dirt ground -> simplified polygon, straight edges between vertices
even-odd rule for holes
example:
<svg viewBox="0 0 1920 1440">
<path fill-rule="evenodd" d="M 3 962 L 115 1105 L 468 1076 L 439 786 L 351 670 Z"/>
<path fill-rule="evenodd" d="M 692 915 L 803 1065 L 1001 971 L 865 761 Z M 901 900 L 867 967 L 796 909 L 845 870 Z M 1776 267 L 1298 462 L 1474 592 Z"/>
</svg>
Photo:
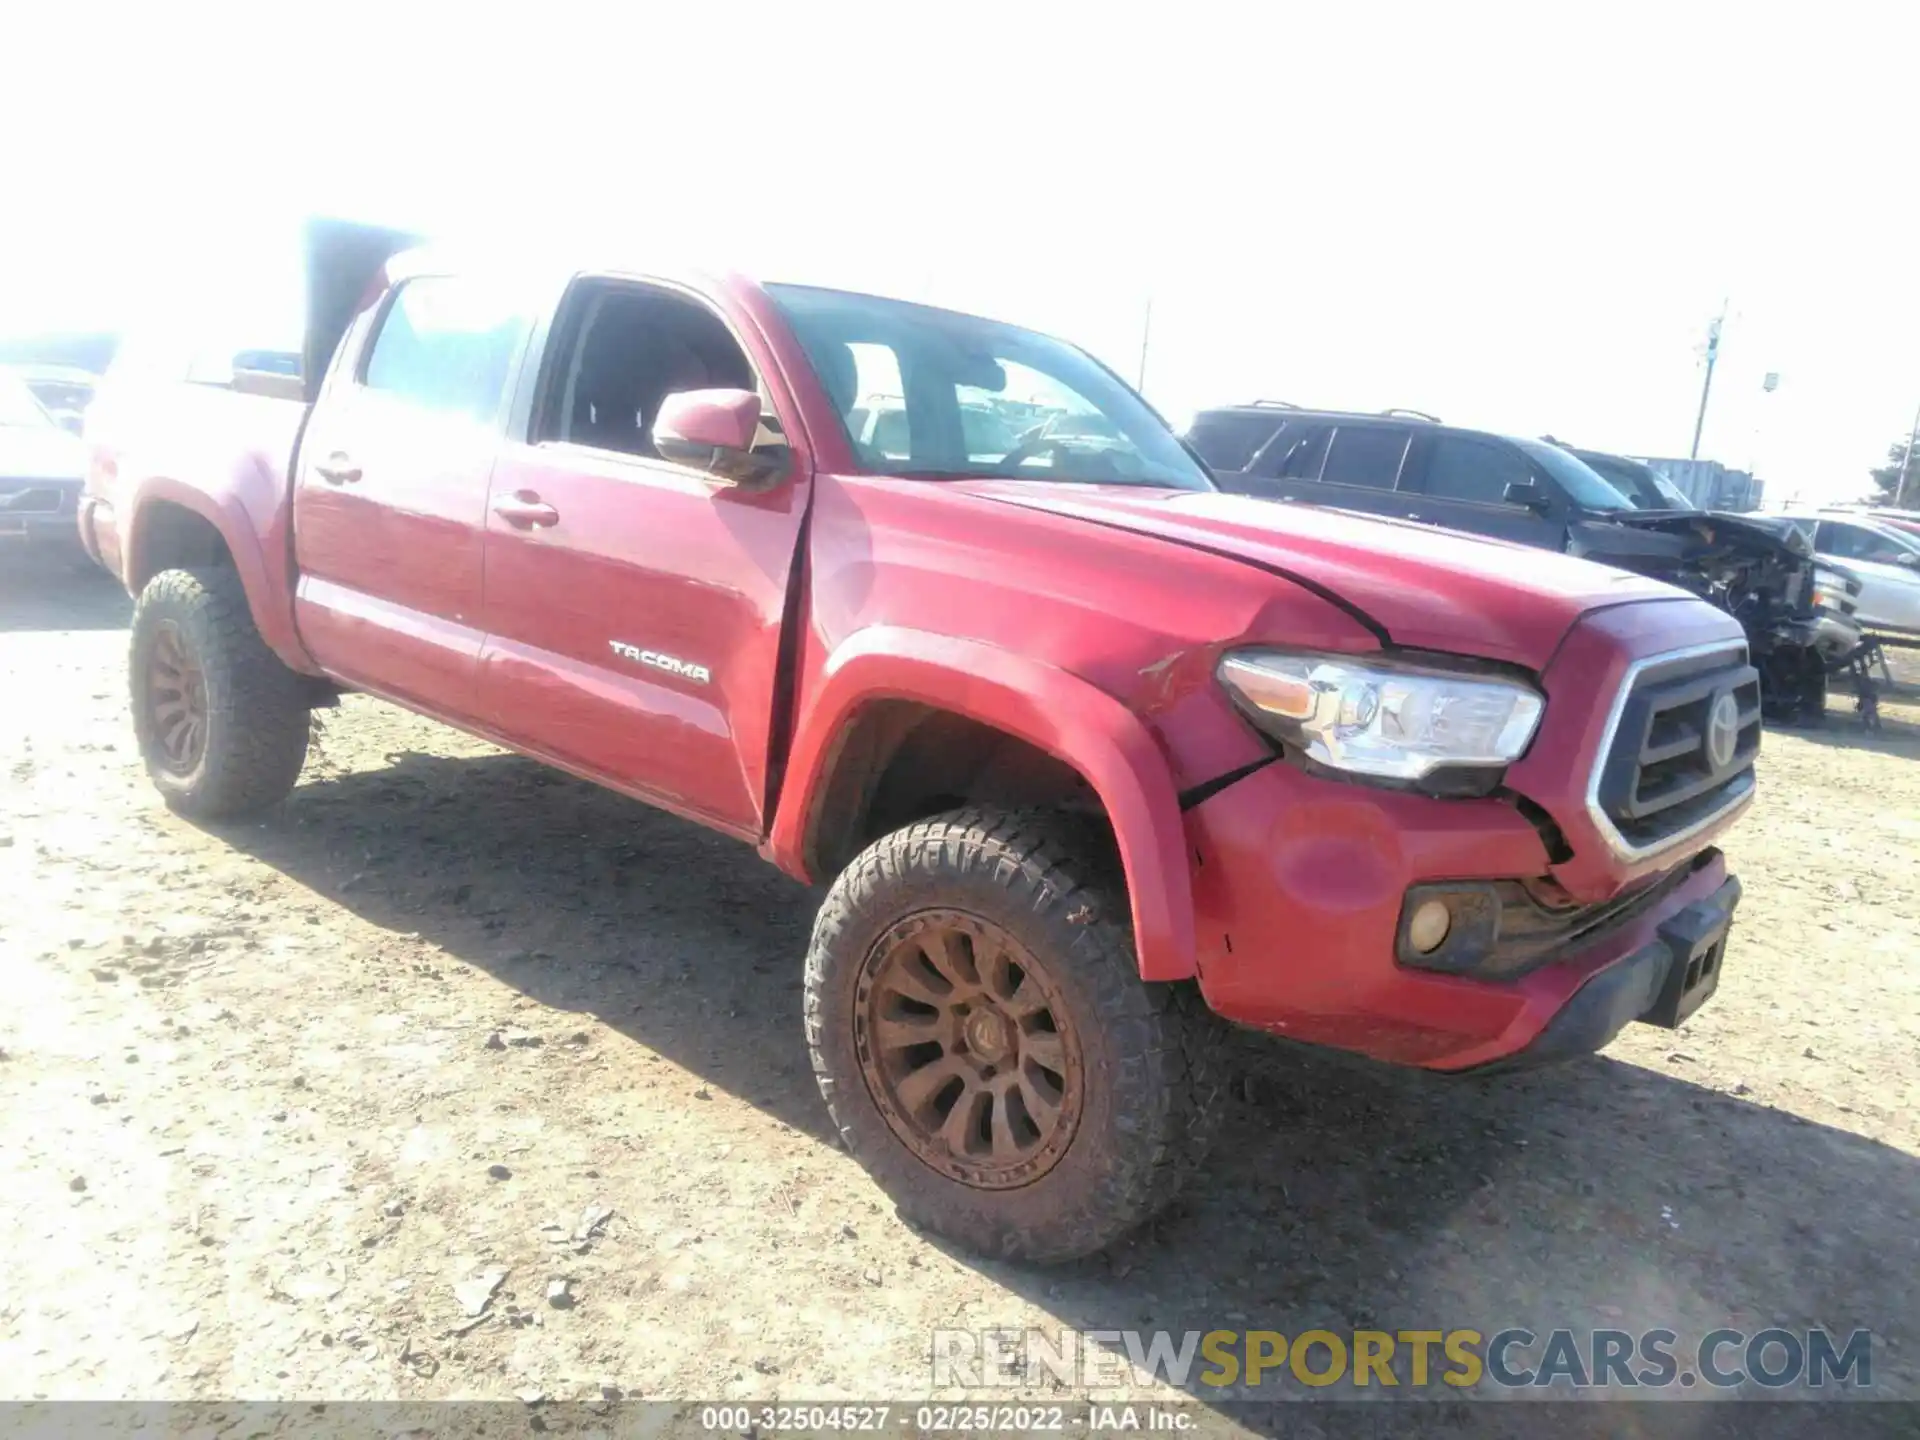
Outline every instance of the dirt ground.
<svg viewBox="0 0 1920 1440">
<path fill-rule="evenodd" d="M 1825 730 L 1768 736 L 1761 802 L 1725 847 L 1747 890 L 1719 997 L 1678 1034 L 1635 1026 L 1599 1058 L 1518 1078 L 1451 1081 L 1240 1038 L 1225 1133 L 1211 1168 L 1164 1221 L 1116 1253 L 1057 1271 L 980 1263 L 911 1231 L 830 1137 L 801 1043 L 800 964 L 816 898 L 732 843 L 364 698 L 330 712 L 300 787 L 274 818 L 210 834 L 167 813 L 142 776 L 124 703 L 125 598 L 101 582 L 38 575 L 0 560 L 0 972 L 10 992 L 0 1010 L 0 1393 L 6 1397 L 527 1398 L 910 1398 L 930 1395 L 929 1334 L 937 1326 L 1143 1329 L 1570 1326 L 1871 1328 L 1879 1393 L 1920 1396 L 1920 707 L 1890 702 L 1885 736 L 1866 738 L 1840 696 Z"/>
</svg>

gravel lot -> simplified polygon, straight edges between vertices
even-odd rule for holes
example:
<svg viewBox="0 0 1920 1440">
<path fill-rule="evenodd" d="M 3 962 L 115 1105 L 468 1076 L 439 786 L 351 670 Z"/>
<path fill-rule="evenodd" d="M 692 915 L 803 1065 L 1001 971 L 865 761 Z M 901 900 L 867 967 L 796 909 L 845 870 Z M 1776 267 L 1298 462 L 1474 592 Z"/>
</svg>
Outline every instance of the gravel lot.
<svg viewBox="0 0 1920 1440">
<path fill-rule="evenodd" d="M 1518 1079 L 1447 1081 L 1243 1038 L 1218 1159 L 1170 1217 L 1122 1251 L 1057 1272 L 981 1264 L 910 1231 L 830 1138 L 801 1044 L 798 969 L 816 898 L 737 845 L 357 696 L 332 713 L 294 798 L 269 821 L 210 834 L 168 814 L 142 776 L 124 704 L 125 599 L 103 582 L 24 571 L 10 558 L 0 576 L 0 879 L 11 902 L 0 917 L 0 1267 L 0 1395 L 11 1397 L 597 1398 L 603 1392 L 705 1399 L 927 1396 L 929 1331 L 951 1325 L 1170 1329 L 1478 1327 L 1871 1327 L 1880 1393 L 1920 1397 L 1920 707 L 1890 702 L 1885 735 L 1868 739 L 1838 696 L 1825 731 L 1768 737 L 1762 801 L 1726 848 L 1747 892 L 1719 997 L 1677 1035 L 1636 1026 L 1602 1057 Z"/>
</svg>

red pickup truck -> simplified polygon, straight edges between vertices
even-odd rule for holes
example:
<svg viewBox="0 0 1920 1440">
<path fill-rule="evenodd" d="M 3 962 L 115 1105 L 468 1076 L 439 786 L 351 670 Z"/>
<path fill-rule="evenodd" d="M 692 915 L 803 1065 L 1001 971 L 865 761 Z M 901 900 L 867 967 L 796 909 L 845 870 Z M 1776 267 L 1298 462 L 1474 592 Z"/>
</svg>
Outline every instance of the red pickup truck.
<svg viewBox="0 0 1920 1440">
<path fill-rule="evenodd" d="M 914 1221 L 988 1253 L 1053 1261 L 1099 1249 L 1164 1205 L 1200 1158 L 1219 1087 L 1217 1017 L 1397 1063 L 1457 1073 L 1590 1052 L 1635 1019 L 1675 1026 L 1715 989 L 1738 888 L 1711 842 L 1751 800 L 1759 687 L 1734 619 L 1673 587 L 1557 554 L 1400 523 L 1226 495 L 1137 394 L 1080 349 L 1007 324 L 853 293 L 611 266 L 488 268 L 344 228 L 315 232 L 304 374 L 195 385 L 150 357 L 104 383 L 90 416 L 92 472 L 79 521 L 87 548 L 138 597 L 131 647 L 131 710 L 148 770 L 170 806 L 196 819 L 244 815 L 282 802 L 304 763 L 311 710 L 349 689 L 383 697 L 741 839 L 791 875 L 828 886 L 805 963 L 805 1027 L 820 1086 L 845 1142 Z"/>
</svg>

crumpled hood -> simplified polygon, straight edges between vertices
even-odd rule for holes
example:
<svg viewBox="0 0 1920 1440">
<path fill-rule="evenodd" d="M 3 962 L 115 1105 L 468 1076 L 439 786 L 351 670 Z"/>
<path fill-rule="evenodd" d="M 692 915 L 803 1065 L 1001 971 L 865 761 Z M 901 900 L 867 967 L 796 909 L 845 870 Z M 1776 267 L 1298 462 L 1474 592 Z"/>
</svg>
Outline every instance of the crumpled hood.
<svg viewBox="0 0 1920 1440">
<path fill-rule="evenodd" d="M 1632 602 L 1698 602 L 1674 586 L 1553 552 L 1413 523 L 1367 517 L 1327 508 L 1229 494 L 1021 481 L 965 481 L 955 487 L 985 498 L 1113 526 L 1237 558 L 1296 580 L 1360 613 L 1396 645 L 1475 656 L 1541 669 L 1577 618 L 1591 610 Z"/>
<path fill-rule="evenodd" d="M 86 448 L 80 440 L 67 432 L 49 427 L 0 425 L 0 481 L 19 480 L 63 480 L 84 479 L 86 472 Z"/>
<path fill-rule="evenodd" d="M 1779 530 L 1740 513 L 1706 510 L 1665 510 L 1657 511 L 1625 511 L 1587 523 L 1595 528 L 1611 524 L 1641 530 L 1688 536 L 1698 540 L 1702 549 L 1730 541 L 1748 546 L 1753 552 L 1805 558 L 1813 555 L 1813 546 L 1804 533 L 1790 526 Z"/>
</svg>

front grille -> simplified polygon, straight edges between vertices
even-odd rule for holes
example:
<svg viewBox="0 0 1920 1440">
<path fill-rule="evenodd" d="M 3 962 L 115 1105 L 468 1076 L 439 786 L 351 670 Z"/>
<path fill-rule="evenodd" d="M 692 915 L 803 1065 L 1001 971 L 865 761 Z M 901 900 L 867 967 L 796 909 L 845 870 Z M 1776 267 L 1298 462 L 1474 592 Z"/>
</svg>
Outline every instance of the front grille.
<svg viewBox="0 0 1920 1440">
<path fill-rule="evenodd" d="M 47 485 L 0 489 L 0 512 L 15 513 L 57 514 L 62 510 L 64 498 L 69 488 Z"/>
<path fill-rule="evenodd" d="M 1635 670 L 1621 704 L 1593 797 L 1603 817 L 1629 852 L 1650 851 L 1697 829 L 1744 800 L 1753 788 L 1753 762 L 1761 740 L 1759 674 L 1747 663 L 1743 646 L 1647 662 Z"/>
</svg>

